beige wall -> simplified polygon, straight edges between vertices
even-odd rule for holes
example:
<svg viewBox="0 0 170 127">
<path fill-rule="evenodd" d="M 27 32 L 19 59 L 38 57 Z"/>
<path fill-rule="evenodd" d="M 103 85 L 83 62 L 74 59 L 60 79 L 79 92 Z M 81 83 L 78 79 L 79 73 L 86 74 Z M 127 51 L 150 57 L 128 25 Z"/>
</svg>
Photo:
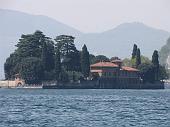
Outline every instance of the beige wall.
<svg viewBox="0 0 170 127">
<path fill-rule="evenodd" d="M 15 87 L 16 86 L 16 82 L 14 81 L 0 81 L 0 87 Z"/>
<path fill-rule="evenodd" d="M 16 87 L 20 82 L 20 84 L 24 84 L 24 81 L 20 80 L 9 81 L 5 80 L 7 81 L 0 81 L 0 87 Z"/>
</svg>

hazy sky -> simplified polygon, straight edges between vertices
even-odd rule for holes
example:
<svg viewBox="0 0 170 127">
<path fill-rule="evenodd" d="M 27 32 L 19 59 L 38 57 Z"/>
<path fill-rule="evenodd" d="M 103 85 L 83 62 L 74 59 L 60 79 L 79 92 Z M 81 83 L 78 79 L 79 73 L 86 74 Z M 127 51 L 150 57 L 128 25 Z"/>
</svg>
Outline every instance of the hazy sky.
<svg viewBox="0 0 170 127">
<path fill-rule="evenodd" d="M 107 30 L 113 28 L 118 25 L 125 22 L 135 22 L 133 21 L 141 22 L 146 24 L 157 28 L 166 30 L 170 32 L 170 0 L 0 0 L 0 8 L 6 9 L 17 10 L 30 13 L 35 14 L 45 15 L 53 18 L 61 22 L 69 25 L 83 32 L 99 32 Z"/>
</svg>

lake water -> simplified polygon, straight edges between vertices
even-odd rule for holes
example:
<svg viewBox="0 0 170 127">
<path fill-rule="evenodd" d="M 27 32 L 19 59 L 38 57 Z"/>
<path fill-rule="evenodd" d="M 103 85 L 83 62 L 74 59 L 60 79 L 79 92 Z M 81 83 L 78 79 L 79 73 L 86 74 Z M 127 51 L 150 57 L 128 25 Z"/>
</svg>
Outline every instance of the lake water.
<svg viewBox="0 0 170 127">
<path fill-rule="evenodd" d="M 170 90 L 110 90 L 101 89 L 93 90 L 59 90 L 55 89 L 51 90 L 37 89 L 0 89 L 0 127 L 127 127 L 131 126 L 144 127 L 170 127 Z"/>
</svg>

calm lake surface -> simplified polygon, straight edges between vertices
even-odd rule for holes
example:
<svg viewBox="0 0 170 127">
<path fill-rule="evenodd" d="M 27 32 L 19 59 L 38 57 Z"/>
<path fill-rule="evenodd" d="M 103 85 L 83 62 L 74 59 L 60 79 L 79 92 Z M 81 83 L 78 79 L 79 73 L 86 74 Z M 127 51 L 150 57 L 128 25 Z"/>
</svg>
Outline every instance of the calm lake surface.
<svg viewBox="0 0 170 127">
<path fill-rule="evenodd" d="M 55 89 L 51 90 L 37 89 L 0 89 L 0 127 L 120 127 L 136 126 L 139 127 L 170 127 L 170 89 L 164 90 L 104 90 L 106 89 L 100 90 L 59 90 Z"/>
</svg>

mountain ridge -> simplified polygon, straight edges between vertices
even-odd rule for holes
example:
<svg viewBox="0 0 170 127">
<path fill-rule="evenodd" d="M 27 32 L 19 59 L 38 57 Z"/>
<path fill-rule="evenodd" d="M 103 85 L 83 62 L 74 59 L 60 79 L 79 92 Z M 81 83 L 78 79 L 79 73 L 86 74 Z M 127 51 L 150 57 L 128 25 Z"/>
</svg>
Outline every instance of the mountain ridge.
<svg viewBox="0 0 170 127">
<path fill-rule="evenodd" d="M 114 28 L 109 30 L 97 33 L 84 33 L 74 28 L 64 24 L 54 19 L 47 16 L 40 15 L 36 15 L 28 14 L 24 12 L 20 12 L 11 10 L 0 9 L 0 17 L 2 18 L 0 24 L 0 41 L 1 45 L 0 50 L 0 78 L 3 77 L 3 65 L 5 61 L 9 54 L 13 52 L 15 48 L 14 46 L 17 42 L 21 35 L 22 34 L 29 34 L 35 32 L 35 30 L 41 30 L 46 35 L 53 38 L 61 34 L 67 34 L 72 35 L 76 37 L 75 43 L 79 51 L 85 42 L 88 48 L 90 53 L 97 55 L 97 54 L 101 54 L 105 55 L 109 57 L 114 56 L 118 56 L 122 58 L 131 56 L 132 47 L 134 43 L 138 44 L 141 49 L 141 53 L 146 56 L 151 57 L 152 51 L 156 49 L 158 50 L 166 43 L 166 39 L 170 36 L 170 33 L 166 31 L 157 29 L 138 22 L 126 23 L 121 24 Z"/>
</svg>

